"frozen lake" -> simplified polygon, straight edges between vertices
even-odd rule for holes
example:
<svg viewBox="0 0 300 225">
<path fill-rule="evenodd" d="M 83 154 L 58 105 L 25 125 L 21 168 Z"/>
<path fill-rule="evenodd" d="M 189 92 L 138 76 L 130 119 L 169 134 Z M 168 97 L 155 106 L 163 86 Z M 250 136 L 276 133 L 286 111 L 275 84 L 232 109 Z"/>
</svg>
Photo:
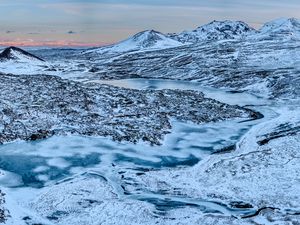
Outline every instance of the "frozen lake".
<svg viewBox="0 0 300 225">
<path fill-rule="evenodd" d="M 0 146 L 0 168 L 7 173 L 0 180 L 0 185 L 6 187 L 7 191 L 17 198 L 24 193 L 32 197 L 42 189 L 79 175 L 96 174 L 110 182 L 120 195 L 130 198 L 150 202 L 162 211 L 175 207 L 194 206 L 205 212 L 228 212 L 234 214 L 244 214 L 251 213 L 251 209 L 245 209 L 235 210 L 221 204 L 204 200 L 183 198 L 176 197 L 165 199 L 162 193 L 124 193 L 118 178 L 120 170 L 114 170 L 116 166 L 125 171 L 131 170 L 140 173 L 149 170 L 158 170 L 164 168 L 171 168 L 183 166 L 193 166 L 210 154 L 215 154 L 234 150 L 235 145 L 250 128 L 268 119 L 276 117 L 276 113 L 272 109 L 272 103 L 260 97 L 242 92 L 239 93 L 200 86 L 198 83 L 177 81 L 135 79 L 113 81 L 89 81 L 85 83 L 94 82 L 127 88 L 140 89 L 171 89 L 194 90 L 202 91 L 206 96 L 229 104 L 245 106 L 262 113 L 265 117 L 255 120 L 234 120 L 198 125 L 172 120 L 172 132 L 166 136 L 162 146 L 151 146 L 144 143 L 133 144 L 129 143 L 117 143 L 107 138 L 81 137 L 77 136 L 61 137 L 54 137 L 44 140 L 33 142 L 16 142 Z M 26 198 L 17 200 L 22 204 L 26 204 Z"/>
</svg>

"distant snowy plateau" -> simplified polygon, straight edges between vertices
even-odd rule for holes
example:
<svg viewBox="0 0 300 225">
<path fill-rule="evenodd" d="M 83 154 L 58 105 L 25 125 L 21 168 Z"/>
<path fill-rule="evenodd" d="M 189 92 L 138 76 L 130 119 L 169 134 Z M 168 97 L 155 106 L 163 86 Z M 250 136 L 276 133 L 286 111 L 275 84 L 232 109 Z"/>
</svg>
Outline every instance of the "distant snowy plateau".
<svg viewBox="0 0 300 225">
<path fill-rule="evenodd" d="M 92 225 L 107 224 L 130 225 L 163 224 L 238 225 L 300 225 L 300 20 L 291 18 L 270 21 L 257 30 L 240 21 L 213 21 L 194 30 L 175 34 L 165 34 L 152 30 L 141 32 L 121 42 L 108 46 L 87 49 L 29 48 L 22 49 L 14 47 L 4 48 L 0 55 L 0 223 L 15 225 L 53 224 L 66 225 Z"/>
</svg>

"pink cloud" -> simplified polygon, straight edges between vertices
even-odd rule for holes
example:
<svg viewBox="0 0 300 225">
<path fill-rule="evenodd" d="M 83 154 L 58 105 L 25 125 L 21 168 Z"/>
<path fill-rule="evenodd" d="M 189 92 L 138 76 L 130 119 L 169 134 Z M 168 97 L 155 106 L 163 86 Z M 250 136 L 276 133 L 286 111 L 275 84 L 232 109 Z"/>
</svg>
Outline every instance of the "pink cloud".
<svg viewBox="0 0 300 225">
<path fill-rule="evenodd" d="M 57 47 L 60 46 L 64 47 L 62 46 L 68 47 L 66 46 L 82 47 L 101 46 L 103 46 L 111 44 L 111 43 L 96 42 L 92 43 L 73 41 L 58 40 L 56 41 L 34 41 L 30 39 L 20 40 L 21 39 L 15 40 L 1 40 L 0 38 L 0 46 L 53 46 Z"/>
</svg>

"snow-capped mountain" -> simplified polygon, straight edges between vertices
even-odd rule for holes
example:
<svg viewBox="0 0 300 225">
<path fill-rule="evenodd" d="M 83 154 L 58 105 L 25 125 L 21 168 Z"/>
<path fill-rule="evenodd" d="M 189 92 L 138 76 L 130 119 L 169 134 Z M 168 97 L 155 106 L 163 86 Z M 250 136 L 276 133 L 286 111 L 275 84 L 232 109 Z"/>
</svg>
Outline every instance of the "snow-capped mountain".
<svg viewBox="0 0 300 225">
<path fill-rule="evenodd" d="M 260 30 L 256 30 L 244 22 L 240 21 L 232 21 L 228 20 L 222 21 L 212 21 L 212 22 L 199 27 L 197 29 L 190 31 L 184 31 L 180 33 L 165 34 L 152 30 L 147 30 L 136 34 L 128 39 L 112 45 L 86 51 L 85 53 L 96 53 L 100 54 L 113 53 L 120 53 L 138 51 L 157 50 L 178 47 L 187 44 L 195 44 L 204 42 L 226 40 L 256 39 L 283 38 L 287 37 L 300 38 L 300 21 L 294 18 L 287 19 L 279 19 L 266 23 Z"/>
<path fill-rule="evenodd" d="M 258 37 L 275 38 L 283 38 L 290 37 L 299 39 L 300 37 L 300 20 L 295 18 L 280 18 L 282 19 L 277 19 L 264 24 L 262 28 L 259 31 Z"/>
<path fill-rule="evenodd" d="M 147 31 L 140 32 L 129 38 L 116 44 L 99 48 L 92 50 L 87 51 L 86 53 L 95 52 L 99 53 L 114 52 L 118 53 L 125 52 L 134 51 L 149 50 L 153 50 L 169 48 L 181 46 L 183 44 L 182 43 L 171 38 L 170 38 L 163 34 L 159 32 L 152 30 L 145 30 Z"/>
<path fill-rule="evenodd" d="M 0 73 L 26 74 L 37 74 L 43 72 L 43 70 L 47 69 L 48 63 L 46 62 L 42 59 L 28 52 L 16 47 L 9 47 L 5 49 L 0 53 Z"/>
<path fill-rule="evenodd" d="M 300 60 L 299 47 L 299 39 L 293 38 L 278 38 L 271 33 L 273 32 L 284 37 L 290 37 L 279 31 L 284 31 L 288 30 L 295 34 L 299 33 L 298 20 L 294 19 L 288 19 L 284 21 L 280 20 L 267 23 L 261 30 L 256 31 L 245 24 L 241 22 L 214 22 L 204 27 L 202 32 L 200 27 L 198 30 L 203 36 L 195 36 L 200 41 L 190 44 L 186 44 L 180 47 L 169 49 L 165 49 L 158 51 L 150 51 L 138 52 L 127 54 L 119 54 L 118 57 L 105 55 L 97 58 L 99 59 L 89 68 L 97 67 L 97 72 L 94 73 L 97 78 L 108 79 L 147 78 L 163 79 L 206 81 L 206 85 L 225 86 L 235 88 L 246 88 L 256 93 L 258 92 L 263 95 L 274 96 L 286 94 L 290 97 L 298 96 L 299 90 L 295 84 L 299 84 L 299 65 Z M 221 41 L 208 41 L 204 39 L 209 36 L 209 32 L 215 35 L 216 39 Z M 227 37 L 224 33 L 236 35 Z M 228 24 L 235 24 L 236 26 L 231 25 L 229 30 Z M 221 38 L 236 38 L 237 39 L 223 39 Z M 209 26 L 212 30 L 207 30 Z M 228 32 L 235 30 L 235 32 Z"/>
<path fill-rule="evenodd" d="M 29 63 L 44 62 L 44 60 L 28 52 L 16 47 L 9 47 L 5 49 L 0 54 L 0 61 L 4 62 L 8 61 L 12 61 L 24 63 Z"/>
<path fill-rule="evenodd" d="M 196 43 L 204 41 L 218 40 L 239 39 L 248 35 L 255 34 L 257 31 L 245 23 L 240 21 L 232 21 L 226 20 L 224 21 L 214 21 L 208 24 L 201 26 L 196 29 L 192 31 L 185 31 L 179 34 L 169 34 L 169 38 L 170 37 L 174 39 L 183 43 Z"/>
</svg>

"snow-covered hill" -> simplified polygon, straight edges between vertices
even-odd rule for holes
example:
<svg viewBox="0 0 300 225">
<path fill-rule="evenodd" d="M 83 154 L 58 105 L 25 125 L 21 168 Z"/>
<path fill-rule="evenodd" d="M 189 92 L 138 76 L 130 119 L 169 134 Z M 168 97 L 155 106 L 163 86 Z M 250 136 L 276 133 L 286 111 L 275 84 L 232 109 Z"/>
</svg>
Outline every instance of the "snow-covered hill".
<svg viewBox="0 0 300 225">
<path fill-rule="evenodd" d="M 23 74 L 38 74 L 47 67 L 48 64 L 42 59 L 28 52 L 16 47 L 9 47 L 5 49 L 0 53 L 0 72 L 4 73 Z"/>
<path fill-rule="evenodd" d="M 0 62 L 4 62 L 11 61 L 25 63 L 37 63 L 44 62 L 44 60 L 28 52 L 16 47 L 9 47 L 5 49 L 0 53 Z"/>
<path fill-rule="evenodd" d="M 295 18 L 280 18 L 282 19 L 277 19 L 264 24 L 262 28 L 260 29 L 258 35 L 257 33 L 256 37 L 261 38 L 272 39 L 276 39 L 281 38 L 279 39 L 285 38 L 289 38 L 300 39 L 300 20 Z"/>
<path fill-rule="evenodd" d="M 94 53 L 92 52 L 101 53 L 108 53 L 106 52 L 119 53 L 133 51 L 138 51 L 153 50 L 169 48 L 181 46 L 182 44 L 181 42 L 174 40 L 159 32 L 152 30 L 145 30 L 147 31 L 140 32 L 129 38 L 116 44 L 99 48 L 87 51 L 86 53 Z"/>
<path fill-rule="evenodd" d="M 224 21 L 214 21 L 208 24 L 201 26 L 196 29 L 192 31 L 185 31 L 179 34 L 169 34 L 169 38 L 170 37 L 183 43 L 187 43 L 188 42 L 193 43 L 197 43 L 205 41 L 225 40 L 232 39 L 239 39 L 244 37 L 250 35 L 257 33 L 257 31 L 245 23 L 240 21 L 232 21 L 226 20 Z"/>
</svg>

